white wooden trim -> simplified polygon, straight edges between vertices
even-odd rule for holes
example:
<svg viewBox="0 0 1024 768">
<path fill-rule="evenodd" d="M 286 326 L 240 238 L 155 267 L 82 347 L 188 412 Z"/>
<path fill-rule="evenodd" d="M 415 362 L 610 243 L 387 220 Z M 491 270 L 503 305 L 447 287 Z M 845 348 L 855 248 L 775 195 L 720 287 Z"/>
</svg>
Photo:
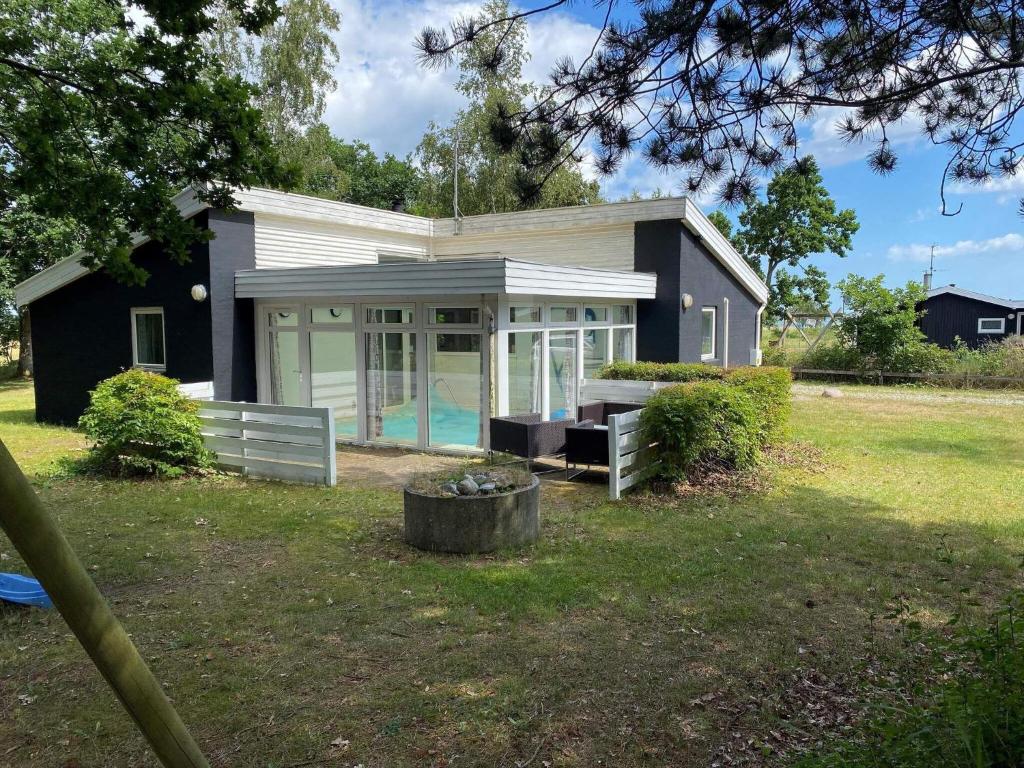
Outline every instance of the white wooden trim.
<svg viewBox="0 0 1024 768">
<path fill-rule="evenodd" d="M 716 259 L 743 285 L 745 289 L 761 303 L 767 303 L 769 291 L 767 286 L 727 239 L 691 200 L 684 198 L 684 211 L 682 217 L 683 224 L 700 239 Z"/>
<path fill-rule="evenodd" d="M 729 298 L 723 296 L 723 310 L 724 314 L 723 319 L 722 359 L 722 367 L 729 367 L 729 341 L 730 303 Z"/>
<path fill-rule="evenodd" d="M 207 401 L 200 406 L 199 417 L 206 447 L 216 454 L 216 463 L 221 466 L 240 469 L 243 474 L 283 480 L 313 483 L 334 486 L 337 482 L 334 415 L 331 407 L 284 406 L 223 401 Z"/>
<path fill-rule="evenodd" d="M 656 445 L 645 441 L 640 428 L 641 410 L 608 416 L 609 465 L 609 499 L 618 500 L 621 496 L 622 492 L 642 482 L 652 476 L 661 464 Z"/>
</svg>

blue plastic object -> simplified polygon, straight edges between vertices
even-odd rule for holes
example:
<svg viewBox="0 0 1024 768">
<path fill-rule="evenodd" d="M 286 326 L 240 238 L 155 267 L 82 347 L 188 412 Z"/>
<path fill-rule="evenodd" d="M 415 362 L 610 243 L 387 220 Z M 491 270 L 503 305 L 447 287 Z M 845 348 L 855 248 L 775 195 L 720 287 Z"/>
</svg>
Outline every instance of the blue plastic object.
<svg viewBox="0 0 1024 768">
<path fill-rule="evenodd" d="M 30 605 L 43 608 L 52 608 L 52 601 L 36 579 L 16 574 L 0 573 L 0 600 L 19 604 Z"/>
</svg>

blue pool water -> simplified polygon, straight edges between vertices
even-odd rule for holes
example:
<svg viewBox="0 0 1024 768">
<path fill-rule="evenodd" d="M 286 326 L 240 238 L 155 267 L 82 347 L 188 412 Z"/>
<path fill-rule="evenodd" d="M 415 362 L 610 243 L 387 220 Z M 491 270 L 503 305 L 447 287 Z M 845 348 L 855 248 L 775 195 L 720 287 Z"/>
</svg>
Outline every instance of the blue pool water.
<svg viewBox="0 0 1024 768">
<path fill-rule="evenodd" d="M 480 416 L 479 411 L 461 406 L 434 390 L 431 397 L 429 412 L 430 446 L 449 446 L 472 447 L 480 444 Z M 418 439 L 417 407 L 415 402 L 410 401 L 396 407 L 386 409 L 383 418 L 383 433 L 377 440 L 385 442 L 416 444 Z M 353 436 L 357 433 L 355 419 L 338 420 L 336 433 L 340 436 Z"/>
</svg>

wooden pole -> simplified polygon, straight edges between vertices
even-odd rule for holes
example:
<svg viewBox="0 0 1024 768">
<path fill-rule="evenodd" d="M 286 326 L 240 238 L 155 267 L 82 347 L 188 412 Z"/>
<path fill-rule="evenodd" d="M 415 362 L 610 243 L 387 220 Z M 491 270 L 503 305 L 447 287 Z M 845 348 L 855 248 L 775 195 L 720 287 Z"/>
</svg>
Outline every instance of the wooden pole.
<svg viewBox="0 0 1024 768">
<path fill-rule="evenodd" d="M 0 525 L 35 576 L 39 580 L 70 628 L 125 707 L 165 768 L 208 768 L 208 764 L 159 684 L 61 532 L 55 520 L 46 510 L 4 444 L 0 440 Z"/>
</svg>

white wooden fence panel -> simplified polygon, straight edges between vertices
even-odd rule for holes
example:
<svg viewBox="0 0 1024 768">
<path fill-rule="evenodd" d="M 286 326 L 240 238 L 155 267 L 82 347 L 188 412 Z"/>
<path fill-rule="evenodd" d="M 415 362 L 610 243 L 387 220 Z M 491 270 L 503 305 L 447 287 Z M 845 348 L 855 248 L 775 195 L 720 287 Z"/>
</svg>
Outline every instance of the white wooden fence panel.
<svg viewBox="0 0 1024 768">
<path fill-rule="evenodd" d="M 609 497 L 613 500 L 619 499 L 623 491 L 647 479 L 655 473 L 660 463 L 656 444 L 645 441 L 640 430 L 640 410 L 608 416 L 609 463 Z"/>
<path fill-rule="evenodd" d="M 673 385 L 673 382 L 664 382 L 621 380 L 583 379 L 581 386 L 581 403 L 596 401 L 605 401 L 635 403 L 643 403 L 659 390 Z"/>
<path fill-rule="evenodd" d="M 191 399 L 198 400 L 213 400 L 214 394 L 214 385 L 212 381 L 205 382 L 183 383 L 178 385 L 178 389 L 182 394 Z"/>
<path fill-rule="evenodd" d="M 200 406 L 199 414 L 205 445 L 217 455 L 216 463 L 222 466 L 239 469 L 243 474 L 281 480 L 335 486 L 337 480 L 334 414 L 331 407 L 303 407 L 217 401 L 207 401 Z"/>
</svg>

